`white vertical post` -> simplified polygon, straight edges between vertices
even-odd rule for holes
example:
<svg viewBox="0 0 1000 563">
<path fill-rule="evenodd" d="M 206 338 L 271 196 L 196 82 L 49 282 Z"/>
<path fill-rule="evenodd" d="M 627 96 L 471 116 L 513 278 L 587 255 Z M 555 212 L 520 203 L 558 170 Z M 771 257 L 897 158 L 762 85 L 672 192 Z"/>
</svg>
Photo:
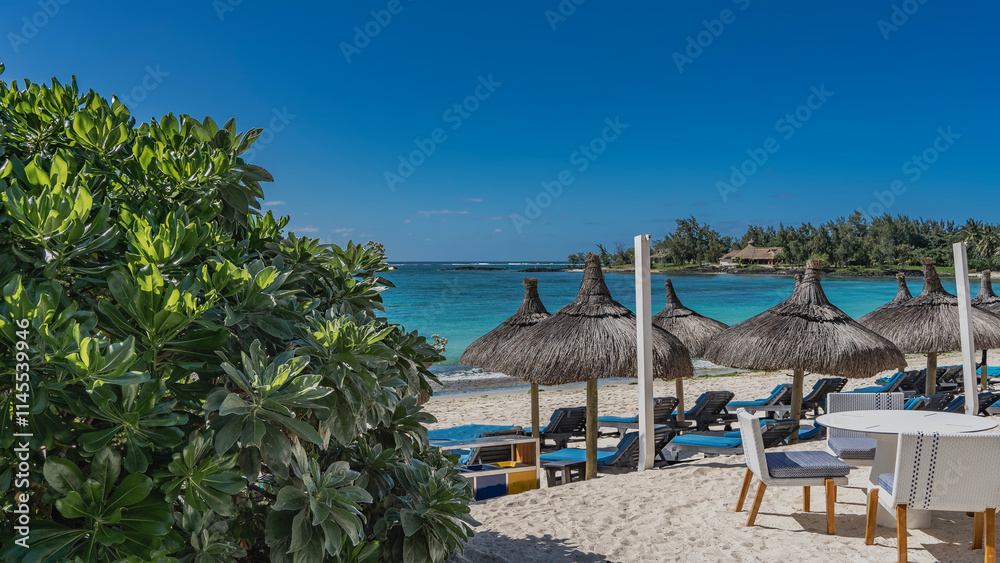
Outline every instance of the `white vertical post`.
<svg viewBox="0 0 1000 563">
<path fill-rule="evenodd" d="M 965 410 L 966 415 L 976 415 L 978 411 L 978 387 L 976 379 L 975 347 L 971 316 L 972 312 L 967 259 L 966 242 L 960 242 L 953 245 L 960 326 L 961 347 L 966 401 Z"/>
<path fill-rule="evenodd" d="M 653 399 L 652 326 L 650 266 L 650 234 L 635 236 L 636 325 L 637 335 L 637 355 L 639 403 L 639 438 L 640 448 L 638 470 L 652 469 L 654 460 Z"/>
</svg>

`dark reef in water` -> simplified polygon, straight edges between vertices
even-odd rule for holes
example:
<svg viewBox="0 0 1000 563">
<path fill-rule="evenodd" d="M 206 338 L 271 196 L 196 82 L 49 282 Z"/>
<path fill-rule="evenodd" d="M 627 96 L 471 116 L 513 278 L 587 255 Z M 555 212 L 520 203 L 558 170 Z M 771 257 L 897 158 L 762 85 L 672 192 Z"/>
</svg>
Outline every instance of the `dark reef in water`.
<svg viewBox="0 0 1000 563">
<path fill-rule="evenodd" d="M 514 271 L 504 268 L 477 266 L 460 266 L 462 267 L 446 268 L 439 270 L 441 271 Z M 515 271 L 527 273 L 564 272 L 569 270 L 566 268 L 555 268 L 533 267 Z"/>
</svg>

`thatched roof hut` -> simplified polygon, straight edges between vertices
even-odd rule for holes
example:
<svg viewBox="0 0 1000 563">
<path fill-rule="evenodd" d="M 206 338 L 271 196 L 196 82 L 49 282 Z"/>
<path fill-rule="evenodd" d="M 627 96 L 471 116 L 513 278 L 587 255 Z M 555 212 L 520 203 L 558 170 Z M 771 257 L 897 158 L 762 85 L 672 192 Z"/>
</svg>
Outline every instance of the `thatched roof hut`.
<svg viewBox="0 0 1000 563">
<path fill-rule="evenodd" d="M 688 308 L 683 306 L 676 294 L 671 280 L 667 278 L 665 282 L 666 298 L 666 305 L 662 310 L 652 317 L 652 323 L 676 336 L 684 345 L 692 356 L 699 357 L 703 354 L 705 345 L 712 337 L 726 329 L 728 325 L 716 320 L 703 316 Z"/>
<path fill-rule="evenodd" d="M 599 256 L 591 254 L 587 258 L 584 277 L 576 300 L 555 312 L 551 317 L 521 332 L 491 358 L 483 358 L 482 368 L 509 374 L 542 385 L 554 385 L 592 380 L 598 378 L 628 378 L 637 376 L 636 337 L 636 318 L 633 312 L 613 299 L 604 280 Z M 676 336 L 656 326 L 653 330 L 653 377 L 668 379 L 693 376 L 690 352 Z"/>
<path fill-rule="evenodd" d="M 726 329 L 728 325 L 716 320 L 701 315 L 694 311 L 683 306 L 676 294 L 671 279 L 665 280 L 666 304 L 662 310 L 652 317 L 652 324 L 665 330 L 677 337 L 684 345 L 692 356 L 699 357 L 703 355 L 706 344 L 712 337 Z M 678 401 L 679 420 L 682 420 L 684 408 L 683 378 L 676 378 L 676 393 Z"/>
<path fill-rule="evenodd" d="M 601 377 L 622 378 L 636 377 L 638 372 L 636 317 L 631 311 L 613 299 L 604 280 L 599 256 L 589 253 L 581 286 L 576 300 L 560 309 L 551 317 L 521 332 L 481 367 L 494 371 L 510 374 L 537 384 L 552 385 L 587 381 L 587 479 L 596 476 L 597 404 L 596 380 Z M 653 327 L 653 375 L 662 379 L 692 376 L 693 370 L 689 352 L 675 336 L 658 327 Z"/>
<path fill-rule="evenodd" d="M 864 324 L 868 318 L 873 315 L 880 314 L 884 311 L 895 308 L 902 302 L 912 299 L 912 295 L 909 290 L 905 280 L 905 275 L 899 271 L 896 276 L 898 287 L 897 293 L 892 300 L 860 318 L 858 322 Z"/>
<path fill-rule="evenodd" d="M 930 258 L 924 258 L 922 262 L 924 271 L 925 283 L 922 292 L 912 299 L 899 303 L 896 307 L 866 316 L 864 325 L 887 338 L 905 353 L 936 353 L 961 349 L 957 298 L 944 290 Z M 974 337 L 977 346 L 991 348 L 1000 346 L 1000 324 L 995 316 L 980 309 L 973 308 L 972 315 Z"/>
<path fill-rule="evenodd" d="M 853 378 L 868 377 L 882 371 L 906 366 L 904 356 L 891 342 L 862 326 L 829 302 L 820 284 L 821 260 L 809 260 L 804 278 L 787 300 L 758 315 L 731 327 L 712 339 L 705 350 L 705 358 L 720 365 L 757 370 L 794 370 L 792 414 L 797 420 L 801 406 L 802 382 L 806 371 Z"/>
<path fill-rule="evenodd" d="M 537 290 L 538 280 L 534 278 L 524 278 L 525 293 L 521 304 L 515 314 L 503 321 L 499 326 L 470 344 L 459 360 L 464 365 L 482 367 L 490 363 L 515 336 L 551 316 L 541 301 Z M 538 387 L 536 383 L 531 383 L 531 401 L 532 435 L 537 438 L 539 434 L 539 412 Z"/>
<path fill-rule="evenodd" d="M 1000 316 L 1000 299 L 994 292 L 992 287 L 990 270 L 981 270 L 981 286 L 979 292 L 976 297 L 971 300 L 972 306 Z M 981 373 L 988 373 L 988 349 L 983 346 L 981 361 Z M 989 376 L 981 378 L 982 391 L 987 391 L 989 384 Z M 998 322 L 1000 322 L 1000 317 L 998 317 Z"/>
<path fill-rule="evenodd" d="M 994 292 L 991 281 L 991 270 L 983 270 L 981 273 L 981 287 L 976 297 L 972 299 L 971 304 L 975 307 L 988 311 L 995 314 L 1000 314 L 1000 298 Z"/>
<path fill-rule="evenodd" d="M 957 298 L 944 290 L 930 258 L 925 257 L 922 261 L 925 281 L 922 292 L 916 297 L 899 303 L 896 307 L 874 312 L 864 318 L 864 325 L 893 342 L 904 353 L 928 353 L 927 386 L 928 395 L 936 392 L 936 353 L 961 349 L 958 303 Z M 995 315 L 978 308 L 973 308 L 971 318 L 974 337 L 977 346 L 981 348 L 992 348 L 1000 346 L 1000 320 Z"/>
<path fill-rule="evenodd" d="M 522 331 L 552 316 L 542 303 L 538 293 L 538 280 L 534 278 L 524 278 L 525 293 L 521 304 L 516 312 L 491 331 L 470 344 L 462 355 L 460 360 L 461 364 L 469 366 L 481 366 L 494 358 L 498 350 L 508 344 L 511 339 Z"/>
</svg>

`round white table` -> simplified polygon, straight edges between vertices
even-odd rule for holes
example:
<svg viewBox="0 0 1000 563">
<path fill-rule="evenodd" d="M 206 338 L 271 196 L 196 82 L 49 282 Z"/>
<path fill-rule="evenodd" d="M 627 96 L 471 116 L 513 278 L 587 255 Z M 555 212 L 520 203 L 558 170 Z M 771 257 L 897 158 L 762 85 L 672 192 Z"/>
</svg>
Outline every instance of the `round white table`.
<svg viewBox="0 0 1000 563">
<path fill-rule="evenodd" d="M 933 411 L 879 410 L 847 411 L 822 415 L 816 418 L 817 423 L 826 427 L 850 431 L 863 432 L 878 443 L 869 479 L 874 486 L 878 486 L 878 475 L 895 472 L 898 436 L 902 432 L 929 432 L 952 433 L 979 432 L 995 428 L 999 424 L 991 418 Z M 930 525 L 931 511 L 909 509 L 907 513 L 907 528 L 923 528 Z M 880 525 L 895 526 L 895 517 L 879 505 L 878 521 Z"/>
</svg>

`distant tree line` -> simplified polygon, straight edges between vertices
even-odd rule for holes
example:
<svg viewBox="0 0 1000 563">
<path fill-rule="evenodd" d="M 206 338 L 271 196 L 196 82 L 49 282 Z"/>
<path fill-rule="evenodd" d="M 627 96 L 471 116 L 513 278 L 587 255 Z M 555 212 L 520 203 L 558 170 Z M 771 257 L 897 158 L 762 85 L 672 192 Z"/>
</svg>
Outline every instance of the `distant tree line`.
<svg viewBox="0 0 1000 563">
<path fill-rule="evenodd" d="M 918 264 L 922 257 L 932 257 L 939 266 L 953 266 L 952 244 L 961 241 L 968 242 L 971 269 L 1000 268 L 1000 225 L 970 219 L 960 225 L 955 222 L 885 215 L 868 219 L 858 211 L 847 217 L 839 217 L 816 226 L 807 222 L 796 226 L 781 224 L 777 227 L 751 225 L 741 237 L 724 236 L 707 224 L 701 224 L 693 217 L 677 219 L 675 229 L 651 244 L 652 253 L 661 257 L 659 261 L 678 265 L 718 263 L 720 258 L 729 251 L 743 248 L 752 241 L 757 247 L 783 247 L 776 262 L 786 265 L 801 265 L 811 258 L 821 258 L 830 266 L 838 268 L 861 267 L 901 267 Z M 596 246 L 605 267 L 627 266 L 634 263 L 634 248 L 615 242 L 615 251 L 609 251 L 602 243 Z M 570 254 L 569 263 L 578 265 L 584 261 L 586 253 Z"/>
</svg>

